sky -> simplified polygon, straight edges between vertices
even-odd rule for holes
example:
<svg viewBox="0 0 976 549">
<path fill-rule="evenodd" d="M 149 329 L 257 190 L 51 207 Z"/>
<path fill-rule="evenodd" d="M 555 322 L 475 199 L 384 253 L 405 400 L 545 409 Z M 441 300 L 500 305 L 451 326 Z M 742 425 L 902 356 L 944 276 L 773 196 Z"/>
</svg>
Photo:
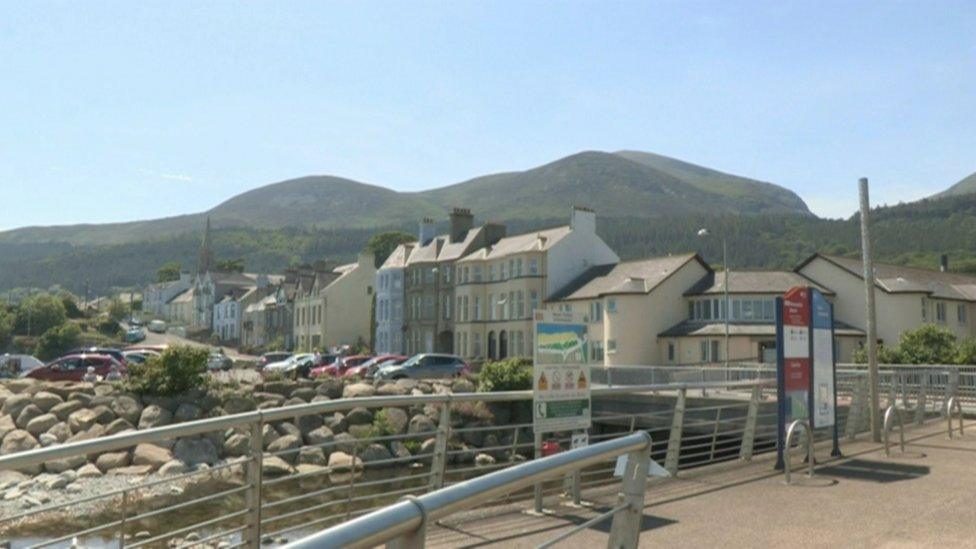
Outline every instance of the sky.
<svg viewBox="0 0 976 549">
<path fill-rule="evenodd" d="M 203 211 L 243 191 L 276 181 L 312 174 L 330 174 L 405 191 L 434 188 L 488 173 L 531 168 L 583 150 L 645 150 L 781 185 L 798 193 L 818 216 L 847 217 L 857 209 L 857 178 L 870 177 L 873 204 L 911 201 L 942 190 L 976 170 L 976 1 L 833 2 L 523 1 L 508 2 L 6 2 L 0 14 L 0 227 L 124 221 Z"/>
</svg>

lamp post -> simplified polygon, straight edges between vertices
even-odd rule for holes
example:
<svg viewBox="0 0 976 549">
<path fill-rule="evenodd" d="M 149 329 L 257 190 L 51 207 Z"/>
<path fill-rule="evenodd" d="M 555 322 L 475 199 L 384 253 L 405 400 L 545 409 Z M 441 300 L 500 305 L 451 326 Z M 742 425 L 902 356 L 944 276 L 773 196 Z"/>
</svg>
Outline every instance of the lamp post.
<svg viewBox="0 0 976 549">
<path fill-rule="evenodd" d="M 724 298 L 724 311 L 721 311 L 724 321 L 724 362 L 726 369 L 727 378 L 728 376 L 730 343 L 730 324 L 729 320 L 731 313 L 731 308 L 729 294 L 729 267 L 727 249 L 727 241 L 725 237 L 721 237 L 722 245 L 722 252 L 724 272 L 723 290 Z M 698 236 L 704 238 L 710 236 L 709 232 L 705 227 L 698 231 Z"/>
</svg>

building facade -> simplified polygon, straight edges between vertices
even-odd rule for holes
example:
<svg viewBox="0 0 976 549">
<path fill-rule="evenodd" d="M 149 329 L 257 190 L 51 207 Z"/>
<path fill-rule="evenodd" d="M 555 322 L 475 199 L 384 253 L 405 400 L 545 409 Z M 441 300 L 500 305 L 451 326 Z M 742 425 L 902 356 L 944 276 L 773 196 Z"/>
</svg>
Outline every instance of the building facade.
<svg viewBox="0 0 976 549">
<path fill-rule="evenodd" d="M 405 298 L 404 289 L 406 264 L 416 244 L 406 243 L 398 246 L 377 271 L 375 286 L 376 291 L 374 351 L 378 354 L 402 354 L 406 352 L 404 337 L 404 320 Z"/>
</svg>

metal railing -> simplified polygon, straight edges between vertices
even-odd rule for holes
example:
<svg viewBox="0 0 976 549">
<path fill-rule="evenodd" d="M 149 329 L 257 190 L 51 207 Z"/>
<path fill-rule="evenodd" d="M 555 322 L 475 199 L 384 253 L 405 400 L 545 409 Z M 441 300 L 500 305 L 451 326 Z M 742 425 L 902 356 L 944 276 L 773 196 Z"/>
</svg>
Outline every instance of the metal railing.
<svg viewBox="0 0 976 549">
<path fill-rule="evenodd" d="M 960 436 L 964 436 L 963 429 L 963 414 L 961 405 L 956 397 L 950 397 L 946 404 L 946 415 L 948 434 L 949 439 L 953 438 L 952 418 L 954 410 L 958 412 L 958 423 Z"/>
<path fill-rule="evenodd" d="M 791 461 L 790 457 L 793 438 L 797 431 L 802 429 L 805 436 L 805 441 L 807 449 L 807 455 L 808 475 L 810 478 L 814 477 L 814 470 L 815 462 L 813 432 L 808 421 L 798 419 L 791 423 L 786 432 L 784 447 L 784 468 L 785 484 L 791 484 Z"/>
<path fill-rule="evenodd" d="M 366 548 L 389 542 L 402 549 L 424 547 L 427 525 L 454 513 L 475 507 L 520 489 L 526 488 L 547 479 L 558 477 L 626 454 L 628 470 L 623 475 L 619 506 L 597 518 L 605 519 L 614 517 L 610 532 L 610 547 L 636 548 L 639 537 L 651 443 L 650 435 L 642 432 L 524 463 L 421 496 L 408 498 L 401 502 L 306 537 L 286 546 L 293 549 L 309 549 L 323 547 Z"/>
<path fill-rule="evenodd" d="M 904 424 L 901 411 L 897 406 L 891 405 L 886 409 L 884 416 L 883 426 L 885 453 L 886 457 L 891 457 L 890 446 L 890 432 L 892 428 L 892 421 L 895 416 L 898 420 L 900 442 L 900 448 L 903 455 L 905 452 L 905 441 Z"/>
</svg>

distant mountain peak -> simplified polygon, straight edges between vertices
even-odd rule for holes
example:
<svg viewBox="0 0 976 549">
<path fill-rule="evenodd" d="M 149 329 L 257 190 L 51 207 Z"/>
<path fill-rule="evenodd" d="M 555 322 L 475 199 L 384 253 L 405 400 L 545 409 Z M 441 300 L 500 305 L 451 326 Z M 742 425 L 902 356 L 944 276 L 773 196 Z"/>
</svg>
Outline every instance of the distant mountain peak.
<svg viewBox="0 0 976 549">
<path fill-rule="evenodd" d="M 941 198 L 951 196 L 957 196 L 976 192 L 976 171 L 945 190 L 932 196 L 931 198 Z"/>
</svg>

